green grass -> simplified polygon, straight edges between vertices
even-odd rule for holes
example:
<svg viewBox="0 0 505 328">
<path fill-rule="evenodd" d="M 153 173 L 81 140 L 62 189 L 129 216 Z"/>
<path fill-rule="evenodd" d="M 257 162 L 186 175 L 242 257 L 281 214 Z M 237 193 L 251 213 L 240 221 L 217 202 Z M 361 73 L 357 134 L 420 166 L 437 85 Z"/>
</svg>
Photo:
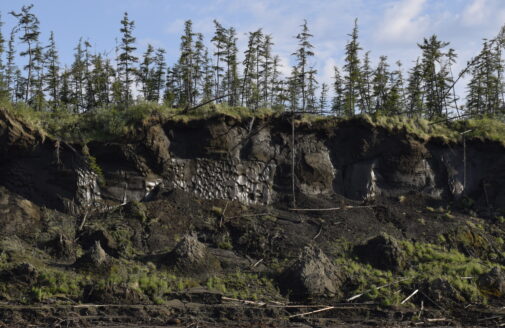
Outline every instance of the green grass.
<svg viewBox="0 0 505 328">
<path fill-rule="evenodd" d="M 255 110 L 237 106 L 229 106 L 225 104 L 209 104 L 190 111 L 179 108 L 171 108 L 151 102 L 141 102 L 125 109 L 120 107 L 98 108 L 89 111 L 83 114 L 74 114 L 63 108 L 50 112 L 43 112 L 35 111 L 23 103 L 12 104 L 4 100 L 0 102 L 0 108 L 6 109 L 31 127 L 39 130 L 51 136 L 60 138 L 67 141 L 85 143 L 93 140 L 102 141 L 112 141 L 134 136 L 137 126 L 160 120 L 168 120 L 184 122 L 195 120 L 207 119 L 217 116 L 225 116 L 239 120 L 249 119 L 254 117 L 262 119 L 278 115 L 283 109 L 260 108 Z M 373 126 L 384 128 L 391 132 L 404 132 L 415 135 L 424 140 L 432 138 L 437 138 L 445 142 L 456 142 L 461 140 L 460 132 L 473 130 L 466 135 L 469 139 L 474 138 L 485 139 L 499 142 L 505 145 L 505 123 L 501 120 L 487 117 L 445 122 L 435 124 L 423 118 L 416 117 L 376 115 L 371 116 L 366 114 L 355 116 L 349 120 L 361 120 Z M 298 124 L 309 124 L 316 123 L 322 126 L 333 127 L 350 119 L 310 114 L 305 114 L 297 119 Z"/>
<path fill-rule="evenodd" d="M 236 271 L 237 272 L 210 277 L 206 282 L 207 288 L 222 293 L 222 294 L 230 297 L 248 300 L 282 300 L 279 290 L 275 286 L 273 281 L 267 277 L 258 275 L 259 274 Z"/>
<path fill-rule="evenodd" d="M 343 253 L 334 261 L 347 280 L 347 297 L 363 293 L 359 300 L 377 302 L 383 305 L 397 305 L 421 284 L 428 283 L 439 278 L 448 281 L 458 294 L 459 301 L 470 302 L 486 302 L 485 298 L 476 285 L 476 280 L 479 275 L 489 271 L 496 263 L 466 256 L 454 249 L 449 250 L 441 246 L 427 243 L 414 243 L 407 241 L 400 241 L 401 246 L 407 255 L 410 263 L 408 268 L 396 277 L 389 271 L 378 270 L 367 264 L 361 263 L 352 258 L 352 254 L 348 252 Z M 388 284 L 392 285 L 378 289 L 376 288 Z"/>
</svg>

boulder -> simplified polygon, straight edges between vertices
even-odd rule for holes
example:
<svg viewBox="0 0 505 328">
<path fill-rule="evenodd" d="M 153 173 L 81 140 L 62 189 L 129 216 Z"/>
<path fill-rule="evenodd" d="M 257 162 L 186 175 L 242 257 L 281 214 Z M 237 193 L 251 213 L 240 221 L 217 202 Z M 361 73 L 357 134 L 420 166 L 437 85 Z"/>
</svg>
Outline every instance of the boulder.
<svg viewBox="0 0 505 328">
<path fill-rule="evenodd" d="M 100 241 L 95 241 L 94 245 L 82 256 L 78 258 L 74 265 L 75 266 L 82 269 L 101 269 L 105 268 L 109 265 L 111 261 L 109 256 L 101 246 Z"/>
<path fill-rule="evenodd" d="M 47 243 L 47 245 L 51 250 L 53 255 L 59 258 L 64 259 L 70 259 L 75 260 L 75 244 L 73 240 L 65 235 L 60 233 Z"/>
<path fill-rule="evenodd" d="M 36 281 L 39 275 L 39 273 L 35 267 L 32 264 L 28 263 L 21 263 L 12 268 L 8 273 L 9 278 L 12 280 L 20 281 L 21 282 L 32 283 Z"/>
<path fill-rule="evenodd" d="M 119 256 L 119 247 L 116 241 L 109 231 L 104 229 L 100 229 L 96 230 L 91 228 L 85 228 L 79 236 L 79 242 L 83 249 L 89 249 L 93 247 L 98 241 L 101 247 L 109 254 L 113 256 Z"/>
<path fill-rule="evenodd" d="M 465 298 L 454 288 L 448 280 L 441 278 L 437 278 L 432 280 L 427 280 L 422 283 L 421 284 L 420 288 L 427 297 L 426 301 L 434 304 L 431 305 L 449 305 L 458 302 L 464 302 Z"/>
<path fill-rule="evenodd" d="M 397 273 L 406 267 L 406 256 L 396 239 L 384 233 L 370 239 L 363 244 L 354 247 L 354 251 L 361 261 L 367 263 L 380 270 L 389 270 Z"/>
<path fill-rule="evenodd" d="M 175 247 L 167 256 L 166 260 L 169 265 L 174 267 L 180 271 L 191 274 L 203 274 L 201 273 L 209 274 L 220 269 L 219 261 L 212 255 L 208 251 L 207 246 L 199 241 L 196 235 L 189 234 L 184 236 L 180 242 Z"/>
<path fill-rule="evenodd" d="M 505 274 L 499 267 L 495 267 L 488 272 L 483 274 L 478 277 L 477 284 L 480 290 L 484 293 L 491 296 L 498 297 L 503 297 L 505 294 Z"/>
<path fill-rule="evenodd" d="M 323 251 L 315 247 L 310 246 L 306 246 L 301 253 L 296 261 L 284 271 L 280 278 L 280 285 L 284 292 L 289 294 L 294 299 L 305 299 L 341 296 L 340 288 L 342 283 L 342 276 L 336 267 L 329 258 L 325 255 Z"/>
</svg>

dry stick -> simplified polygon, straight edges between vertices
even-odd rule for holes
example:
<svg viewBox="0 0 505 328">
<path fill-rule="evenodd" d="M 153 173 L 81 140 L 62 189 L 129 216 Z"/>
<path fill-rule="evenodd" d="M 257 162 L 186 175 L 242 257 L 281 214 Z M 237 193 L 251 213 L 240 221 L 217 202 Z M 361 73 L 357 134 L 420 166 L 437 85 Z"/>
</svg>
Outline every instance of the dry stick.
<svg viewBox="0 0 505 328">
<path fill-rule="evenodd" d="M 248 214 L 236 216 L 226 218 L 228 219 L 234 219 L 248 217 L 263 216 L 267 215 L 271 215 L 271 213 L 260 213 L 256 214 Z"/>
<path fill-rule="evenodd" d="M 263 258 L 259 260 L 250 267 L 253 268 L 254 268 L 261 263 L 264 259 Z"/>
<path fill-rule="evenodd" d="M 292 204 L 293 208 L 296 208 L 295 184 L 295 125 L 294 123 L 295 117 L 293 112 L 291 121 L 292 135 L 291 145 L 292 163 L 291 171 L 292 179 Z"/>
<path fill-rule="evenodd" d="M 250 304 L 260 306 L 264 306 L 268 303 L 263 302 L 251 301 L 247 300 L 243 300 L 232 298 L 222 296 L 224 297 L 220 298 L 223 300 L 230 301 L 238 302 L 246 304 Z"/>
<path fill-rule="evenodd" d="M 225 205 L 225 207 L 221 215 L 219 227 L 221 228 L 222 227 L 225 216 L 225 213 L 227 209 L 229 202 L 228 200 Z"/>
<path fill-rule="evenodd" d="M 418 316 L 420 320 L 424 309 L 424 300 L 421 300 L 421 306 L 420 311 Z"/>
<path fill-rule="evenodd" d="M 349 209 L 366 208 L 370 208 L 374 206 L 372 205 L 364 205 L 362 206 L 348 206 L 329 208 L 291 208 L 288 210 L 293 211 L 329 211 L 342 210 Z"/>
<path fill-rule="evenodd" d="M 312 239 L 313 241 L 321 234 L 322 230 L 322 225 L 321 223 L 319 229 L 317 233 Z"/>
<path fill-rule="evenodd" d="M 406 277 L 384 285 L 378 287 L 374 289 L 377 290 L 378 290 L 389 286 L 412 278 L 408 277 Z M 347 299 L 346 301 L 348 302 L 356 299 L 373 290 L 375 290 L 373 289 L 368 289 L 361 293 L 353 296 Z"/>
<path fill-rule="evenodd" d="M 336 308 L 333 306 L 329 306 L 327 307 L 313 311 L 288 316 L 288 318 L 292 318 L 307 315 L 317 313 L 330 310 Z"/>
<path fill-rule="evenodd" d="M 406 298 L 400 303 L 403 304 L 405 303 L 416 294 L 418 293 L 419 289 L 417 289 Z"/>
<path fill-rule="evenodd" d="M 89 210 L 90 209 L 86 209 L 85 214 L 84 212 L 83 218 L 80 225 L 78 229 L 78 232 L 82 231 L 83 228 L 86 222 L 87 216 L 88 218 Z"/>
</svg>

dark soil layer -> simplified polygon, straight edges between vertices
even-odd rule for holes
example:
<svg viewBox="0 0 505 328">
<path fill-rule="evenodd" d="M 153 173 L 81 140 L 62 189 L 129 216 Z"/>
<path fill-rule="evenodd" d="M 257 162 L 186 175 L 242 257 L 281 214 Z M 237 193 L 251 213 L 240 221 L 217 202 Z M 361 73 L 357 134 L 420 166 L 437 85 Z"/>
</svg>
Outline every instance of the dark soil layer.
<svg viewBox="0 0 505 328">
<path fill-rule="evenodd" d="M 450 149 L 460 149 L 460 145 L 420 139 L 403 131 L 389 132 L 356 121 L 337 126 L 300 125 L 300 147 L 296 167 L 296 209 L 292 208 L 286 134 L 289 126 L 281 120 L 249 123 L 258 130 L 248 130 L 242 123 L 223 118 L 207 122 L 172 122 L 139 128 L 138 137 L 115 144 L 97 143 L 84 147 L 51 140 L 3 114 L 0 125 L 0 327 L 26 327 L 30 325 L 54 327 L 429 327 L 452 326 L 496 327 L 505 322 L 505 226 L 501 164 L 505 159 L 504 147 L 485 141 L 471 141 L 469 154 L 483 154 L 472 162 L 468 193 L 457 192 L 460 166 L 448 165 Z M 244 139 L 237 151 L 230 145 Z"/>
</svg>

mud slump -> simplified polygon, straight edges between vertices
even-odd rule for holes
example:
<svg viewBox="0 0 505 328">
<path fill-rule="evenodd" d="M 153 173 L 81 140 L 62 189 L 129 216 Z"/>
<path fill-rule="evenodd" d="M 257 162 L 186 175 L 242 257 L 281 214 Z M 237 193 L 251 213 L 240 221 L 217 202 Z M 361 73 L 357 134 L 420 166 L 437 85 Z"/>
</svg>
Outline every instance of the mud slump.
<svg viewBox="0 0 505 328">
<path fill-rule="evenodd" d="M 82 145 L 59 143 L 0 111 L 0 323 L 10 327 L 42 326 L 61 327 L 117 326 L 232 327 L 335 327 L 450 326 L 497 327 L 504 321 L 505 291 L 505 149 L 497 143 L 468 139 L 465 183 L 462 146 L 374 126 L 364 120 L 297 122 L 294 165 L 297 208 L 330 210 L 291 211 L 291 127 L 287 118 L 277 117 L 241 121 L 223 116 L 185 122 L 168 121 L 161 124 L 140 126 L 121 142 L 90 142 L 85 150 Z"/>
</svg>

